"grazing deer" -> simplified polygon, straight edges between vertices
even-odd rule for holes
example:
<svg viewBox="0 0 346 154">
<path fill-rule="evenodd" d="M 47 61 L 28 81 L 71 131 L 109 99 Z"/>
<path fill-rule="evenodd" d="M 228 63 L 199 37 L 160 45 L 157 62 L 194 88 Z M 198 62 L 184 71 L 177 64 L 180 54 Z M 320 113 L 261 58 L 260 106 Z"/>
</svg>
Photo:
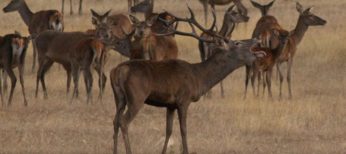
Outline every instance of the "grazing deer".
<svg viewBox="0 0 346 154">
<path fill-rule="evenodd" d="M 109 11 L 102 15 L 99 14 L 95 11 L 91 9 L 92 17 L 92 23 L 95 27 L 95 33 L 96 37 L 101 38 L 103 38 L 104 42 L 106 42 L 107 46 L 108 46 L 117 51 L 122 55 L 128 57 L 130 57 L 130 48 L 131 40 L 129 39 L 124 39 L 122 38 L 127 38 L 127 34 L 123 32 L 129 32 L 133 31 L 133 27 L 131 22 L 129 18 L 125 15 L 123 14 L 119 14 L 109 15 L 110 11 Z"/>
<path fill-rule="evenodd" d="M 263 53 L 251 53 L 250 49 L 257 41 L 252 40 L 238 41 L 228 41 L 227 45 L 224 41 L 225 48 L 216 48 L 213 56 L 209 59 L 201 63 L 193 64 L 180 60 L 170 60 L 157 62 L 153 61 L 138 60 L 125 62 L 119 65 L 111 71 L 110 76 L 111 82 L 116 104 L 116 113 L 114 121 L 114 153 L 117 154 L 117 148 L 119 128 L 122 132 L 127 154 L 131 154 L 130 143 L 128 133 L 128 128 L 130 124 L 144 104 L 160 107 L 167 107 L 166 126 L 166 137 L 162 153 L 166 153 L 168 141 L 172 133 L 174 111 L 177 110 L 179 118 L 183 149 L 183 154 L 188 154 L 187 133 L 186 124 L 187 126 L 187 112 L 190 104 L 199 100 L 199 98 L 234 70 L 248 63 L 252 63 L 255 59 L 255 55 L 259 57 Z M 197 35 L 194 30 L 193 34 L 175 31 L 173 32 L 180 35 L 185 35 L 194 37 L 200 40 L 205 40 Z M 189 8 L 191 14 L 191 18 L 186 20 L 193 24 L 197 23 L 192 12 Z M 202 28 L 201 31 L 208 31 Z M 196 25 L 198 28 L 201 24 Z"/>
<path fill-rule="evenodd" d="M 91 93 L 90 93 L 92 81 L 92 77 L 90 77 L 90 67 L 96 63 L 97 65 L 102 67 L 95 67 L 95 68 L 99 75 L 99 84 L 100 92 L 103 91 L 106 80 L 106 78 L 102 70 L 103 66 L 102 61 L 105 57 L 100 60 L 100 53 L 103 53 L 104 51 L 102 43 L 97 40 L 92 36 L 82 32 L 71 32 L 67 33 L 51 31 L 47 31 L 42 33 L 37 37 L 37 41 L 36 43 L 38 51 L 39 64 L 39 68 L 37 73 L 36 88 L 36 96 L 37 98 L 39 87 L 39 83 L 40 81 L 44 92 L 44 98 L 47 99 L 48 97 L 44 76 L 51 66 L 55 62 L 62 64 L 65 69 L 67 73 L 67 93 L 69 93 L 70 84 L 71 78 L 71 71 L 74 79 L 75 86 L 73 96 L 72 98 L 78 97 L 78 85 L 79 71 L 83 69 L 86 83 L 87 92 L 88 96 L 87 102 L 89 102 L 91 97 Z"/>
<path fill-rule="evenodd" d="M 79 0 L 79 12 L 78 10 L 80 16 L 82 13 L 82 8 L 83 0 Z M 73 7 L 72 0 L 70 0 L 70 15 L 71 15 L 75 14 L 73 12 Z M 62 0 L 62 8 L 61 11 L 63 15 L 64 13 L 64 8 L 65 0 Z"/>
<path fill-rule="evenodd" d="M 297 49 L 298 44 L 299 45 L 303 38 L 306 32 L 310 26 L 320 26 L 324 25 L 328 22 L 327 21 L 317 16 L 311 12 L 311 7 L 306 9 L 305 10 L 301 4 L 297 2 L 296 4 L 296 8 L 299 13 L 299 18 L 296 26 L 294 30 L 291 31 L 286 46 L 282 52 L 278 60 L 277 61 L 277 68 L 279 73 L 280 81 L 280 93 L 279 95 L 281 100 L 282 94 L 282 89 L 283 75 L 281 71 L 280 66 L 283 62 L 287 62 L 288 67 L 287 68 L 287 76 L 288 88 L 289 96 L 290 100 L 292 98 L 291 81 L 291 71 L 293 62 L 293 58 L 296 53 Z"/>
<path fill-rule="evenodd" d="M 25 93 L 24 80 L 23 76 L 24 72 L 24 68 L 26 52 L 28 45 L 29 39 L 25 37 L 22 37 L 19 33 L 15 32 L 17 33 L 5 35 L 1 40 L 0 45 L 0 68 L 6 72 L 9 76 L 11 80 L 11 88 L 9 97 L 8 102 L 9 107 L 12 103 L 13 93 L 16 85 L 17 79 L 13 71 L 13 68 L 18 67 L 19 73 L 20 83 L 22 87 L 22 92 L 24 99 L 24 105 L 27 106 L 28 104 Z M 3 107 L 4 105 L 3 96 L 2 92 L 2 88 L 1 81 L 2 83 L 2 78 L 0 78 L 0 93 Z"/>
<path fill-rule="evenodd" d="M 247 16 L 247 12 L 248 12 L 246 7 L 245 7 L 241 1 L 242 0 L 199 0 L 202 4 L 204 8 L 205 22 L 205 24 L 207 24 L 208 18 L 208 5 L 211 5 L 212 9 L 215 10 L 215 5 L 227 5 L 233 2 L 237 7 L 239 12 L 243 15 Z"/>
<path fill-rule="evenodd" d="M 222 26 L 218 34 L 226 38 L 231 38 L 231 36 L 236 24 L 238 23 L 247 22 L 249 19 L 249 17 L 238 12 L 233 10 L 234 6 L 234 5 L 230 7 L 229 7 L 227 11 L 225 12 Z M 210 43 L 202 41 L 199 41 L 199 48 L 201 59 L 201 61 L 205 61 L 206 60 L 213 55 L 212 51 L 214 50 L 212 49 L 215 45 L 215 43 Z M 205 38 L 212 39 L 212 36 L 202 32 L 201 37 Z M 221 94 L 222 97 L 224 97 L 224 91 L 222 82 L 220 82 Z"/>
<path fill-rule="evenodd" d="M 252 38 L 262 38 L 262 48 L 268 48 L 271 50 L 272 54 L 276 53 L 280 53 L 282 51 L 277 51 L 278 49 L 282 49 L 283 43 L 279 43 L 285 39 L 280 39 L 280 37 L 284 37 L 288 35 L 288 32 L 283 29 L 280 25 L 275 17 L 268 14 L 269 10 L 272 6 L 274 4 L 275 0 L 274 0 L 266 5 L 262 5 L 252 0 L 251 1 L 252 5 L 257 8 L 261 11 L 262 16 L 257 23 L 252 35 Z M 261 62 L 256 62 L 251 65 L 246 65 L 246 69 L 245 86 L 244 98 L 246 98 L 247 92 L 248 83 L 251 78 L 251 83 L 254 95 L 255 93 L 255 80 L 257 75 L 258 77 L 262 76 L 261 74 L 262 72 L 266 73 L 267 71 L 260 70 L 264 66 L 254 66 L 257 64 L 261 64 Z M 272 86 L 268 84 L 269 95 L 271 98 L 271 93 L 270 86 Z M 274 35 L 273 31 L 274 32 L 278 32 L 278 34 Z M 269 57 L 266 58 L 269 59 L 273 58 L 273 56 Z M 266 79 L 268 75 L 264 75 Z M 266 81 L 267 83 L 272 81 Z M 260 84 L 260 77 L 258 83 L 259 82 Z M 269 70 L 271 69 L 267 69 L 265 70 Z M 275 55 L 274 57 L 277 58 Z M 268 73 L 271 74 L 271 72 Z"/>
<path fill-rule="evenodd" d="M 63 15 L 58 11 L 56 10 L 45 10 L 34 13 L 31 11 L 25 1 L 26 0 L 11 0 L 11 2 L 2 10 L 6 13 L 16 11 L 18 11 L 21 17 L 27 26 L 28 26 L 30 35 L 33 37 L 37 36 L 39 34 L 44 31 L 48 30 L 63 31 L 64 29 Z M 36 65 L 36 53 L 37 53 L 35 45 L 35 40 L 34 38 L 32 39 L 33 43 L 33 61 L 32 70 L 34 70 Z"/>
</svg>

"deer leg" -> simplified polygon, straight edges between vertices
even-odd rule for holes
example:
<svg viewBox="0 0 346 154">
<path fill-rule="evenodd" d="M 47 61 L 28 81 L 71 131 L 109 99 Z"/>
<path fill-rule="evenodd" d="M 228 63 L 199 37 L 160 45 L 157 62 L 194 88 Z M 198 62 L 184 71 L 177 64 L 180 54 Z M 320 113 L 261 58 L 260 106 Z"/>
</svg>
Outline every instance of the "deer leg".
<svg viewBox="0 0 346 154">
<path fill-rule="evenodd" d="M 263 88 L 262 95 L 265 96 L 265 92 L 266 86 L 267 85 L 266 82 L 266 76 L 268 72 L 263 72 L 262 76 L 263 80 L 262 85 L 263 83 Z"/>
<path fill-rule="evenodd" d="M 83 0 L 80 0 L 79 3 L 79 15 L 82 15 L 82 8 Z"/>
<path fill-rule="evenodd" d="M 279 98 L 281 101 L 282 95 L 282 87 L 283 79 L 283 75 L 280 68 L 280 64 L 277 64 L 277 70 L 279 74 L 280 85 L 279 88 L 280 88 L 279 93 Z"/>
<path fill-rule="evenodd" d="M 22 88 L 22 92 L 24 100 L 24 105 L 27 106 L 28 104 L 26 97 L 25 91 L 24 80 L 23 76 L 24 74 L 24 62 L 18 66 L 19 71 L 20 83 Z"/>
<path fill-rule="evenodd" d="M 272 69 L 269 69 L 266 73 L 266 82 L 268 86 L 268 94 L 270 99 L 272 99 L 271 83 L 272 73 Z"/>
<path fill-rule="evenodd" d="M 255 80 L 258 73 L 255 69 L 255 67 L 254 69 L 252 65 L 252 72 L 251 79 L 251 83 L 252 89 L 254 96 L 256 96 L 255 87 Z"/>
<path fill-rule="evenodd" d="M 98 84 L 99 86 L 99 94 L 98 98 L 102 100 L 102 96 L 105 89 L 105 85 L 106 85 L 107 78 L 103 71 L 102 71 L 101 67 L 97 66 L 94 67 L 94 68 L 98 74 L 99 78 Z"/>
<path fill-rule="evenodd" d="M 246 65 L 246 69 L 245 84 L 244 99 L 246 99 L 247 94 L 247 90 L 250 77 L 250 66 Z"/>
<path fill-rule="evenodd" d="M 32 71 L 33 73 L 36 67 L 37 53 L 36 41 L 34 39 L 32 40 L 33 52 L 33 60 L 32 67 Z"/>
<path fill-rule="evenodd" d="M 70 64 L 64 64 L 63 66 L 66 71 L 67 75 L 67 80 L 66 91 L 66 95 L 68 95 L 70 91 L 71 79 L 71 70 L 72 72 Z"/>
<path fill-rule="evenodd" d="M 183 150 L 183 154 L 188 154 L 187 136 L 186 122 L 187 114 L 188 104 L 180 107 L 178 107 L 178 115 L 180 124 L 180 128 L 182 139 Z"/>
<path fill-rule="evenodd" d="M 288 63 L 287 74 L 287 79 L 288 87 L 289 95 L 289 99 L 292 99 L 291 83 L 291 70 L 293 62 L 293 59 L 289 59 Z"/>
<path fill-rule="evenodd" d="M 61 11 L 63 15 L 64 13 L 64 4 L 65 0 L 62 0 L 62 8 Z"/>
<path fill-rule="evenodd" d="M 224 98 L 224 91 L 223 82 L 221 80 L 220 85 L 221 97 Z"/>
<path fill-rule="evenodd" d="M 175 109 L 169 108 L 167 108 L 166 123 L 166 136 L 164 146 L 162 152 L 162 154 L 165 154 L 167 150 L 167 147 L 170 137 L 172 133 L 173 125 L 174 113 Z"/>
<path fill-rule="evenodd" d="M 84 69 L 84 78 L 87 94 L 87 102 L 89 105 L 90 101 L 92 101 L 92 95 L 91 90 L 92 92 L 93 79 L 90 69 L 91 68 L 86 68 L 88 69 Z"/>
<path fill-rule="evenodd" d="M 261 84 L 262 79 L 261 76 L 263 72 L 258 72 L 257 75 L 258 81 L 257 86 L 258 84 L 257 88 L 257 92 L 256 96 L 259 97 L 260 86 Z"/>
<path fill-rule="evenodd" d="M 54 62 L 50 60 L 46 60 L 48 61 L 43 65 L 42 71 L 40 75 L 40 78 L 42 86 L 44 93 L 44 99 L 48 99 L 48 95 L 46 86 L 45 81 L 45 73 L 50 69 Z"/>
<path fill-rule="evenodd" d="M 7 73 L 8 73 L 9 76 L 11 80 L 11 86 L 10 95 L 8 101 L 8 105 L 11 106 L 13 95 L 14 90 L 16 85 L 17 80 L 13 71 L 10 66 L 6 66 L 5 68 Z"/>
<path fill-rule="evenodd" d="M 118 138 L 120 123 L 120 119 L 122 118 L 124 110 L 125 110 L 126 104 L 126 100 L 125 96 L 123 92 L 121 92 L 120 88 L 112 84 L 112 86 L 114 97 L 116 104 L 116 114 L 113 122 L 114 128 L 114 133 L 113 137 L 114 143 L 114 149 L 113 153 L 116 154 L 117 154 L 117 148 Z"/>
<path fill-rule="evenodd" d="M 71 104 L 74 98 L 78 98 L 78 92 L 79 94 L 78 89 L 79 82 L 80 68 L 78 66 L 72 65 L 72 75 L 73 73 L 72 77 L 73 75 L 74 89 L 73 94 L 71 100 Z"/>
<path fill-rule="evenodd" d="M 2 83 L 3 78 L 0 77 L 0 93 L 1 97 L 0 95 L 1 99 L 2 105 L 3 108 L 5 104 L 3 103 L 5 103 L 3 98 L 3 94 Z"/>
<path fill-rule="evenodd" d="M 2 71 L 3 75 L 2 73 L 3 83 L 3 87 L 1 85 L 1 88 L 3 88 L 3 95 L 4 94 L 8 93 L 7 92 L 8 86 L 7 81 L 7 77 L 8 77 L 6 72 L 7 71 L 3 70 Z"/>
<path fill-rule="evenodd" d="M 70 15 L 73 15 L 73 7 L 72 0 L 70 0 Z"/>
</svg>

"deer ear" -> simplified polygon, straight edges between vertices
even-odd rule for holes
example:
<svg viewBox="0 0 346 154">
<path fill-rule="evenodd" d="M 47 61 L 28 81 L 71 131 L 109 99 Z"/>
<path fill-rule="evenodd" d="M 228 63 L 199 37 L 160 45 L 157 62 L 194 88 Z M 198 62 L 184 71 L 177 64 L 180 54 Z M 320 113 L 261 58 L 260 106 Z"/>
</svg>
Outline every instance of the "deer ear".
<svg viewBox="0 0 346 154">
<path fill-rule="evenodd" d="M 137 24 L 140 23 L 139 19 L 136 17 L 130 14 L 129 17 L 133 24 Z"/>
<path fill-rule="evenodd" d="M 261 9 L 259 8 L 263 8 L 261 7 L 263 6 L 258 3 L 252 0 L 251 1 L 252 5 L 255 7 Z"/>
<path fill-rule="evenodd" d="M 102 17 L 108 17 L 110 13 L 112 10 L 111 8 L 110 10 L 105 13 Z"/>
<path fill-rule="evenodd" d="M 94 17 L 92 17 L 92 24 L 96 26 L 97 24 L 98 26 L 98 20 Z"/>
<path fill-rule="evenodd" d="M 312 7 L 307 8 L 304 12 L 305 13 L 312 12 L 310 11 L 314 8 Z"/>
<path fill-rule="evenodd" d="M 298 1 L 296 4 L 296 8 L 299 13 L 302 14 L 303 12 L 303 7 Z"/>
<path fill-rule="evenodd" d="M 90 9 L 91 12 L 93 17 L 100 17 L 100 16 L 97 12 L 92 9 Z"/>
<path fill-rule="evenodd" d="M 16 30 L 15 31 L 14 33 L 20 36 L 21 36 L 21 33 Z"/>
<path fill-rule="evenodd" d="M 267 3 L 267 7 L 269 7 L 269 8 L 274 4 L 275 0 L 274 0 L 268 4 Z"/>
</svg>

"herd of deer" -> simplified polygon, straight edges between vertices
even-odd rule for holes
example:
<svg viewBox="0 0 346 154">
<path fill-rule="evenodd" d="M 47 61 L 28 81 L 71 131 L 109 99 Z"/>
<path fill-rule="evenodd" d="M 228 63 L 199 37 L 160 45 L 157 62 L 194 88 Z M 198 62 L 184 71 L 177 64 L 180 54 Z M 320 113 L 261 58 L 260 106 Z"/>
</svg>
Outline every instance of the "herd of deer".
<svg viewBox="0 0 346 154">
<path fill-rule="evenodd" d="M 145 14 L 145 20 L 141 21 L 135 15 L 115 14 L 110 16 L 110 10 L 104 14 L 99 14 L 92 10 L 92 23 L 96 29 L 80 32 L 63 32 L 64 28 L 63 16 L 58 10 L 47 10 L 33 13 L 24 0 L 12 0 L 3 10 L 5 12 L 18 11 L 23 20 L 29 29 L 30 37 L 23 37 L 17 32 L 0 37 L 0 65 L 3 71 L 3 75 L 0 79 L 0 93 L 3 106 L 4 106 L 2 81 L 6 81 L 7 74 L 11 79 L 11 88 L 8 102 L 10 106 L 17 78 L 13 72 L 13 68 L 18 67 L 24 101 L 24 105 L 28 104 L 25 95 L 23 72 L 27 47 L 30 39 L 33 43 L 34 60 L 32 69 L 35 70 L 36 54 L 38 59 L 38 65 L 36 85 L 36 98 L 38 94 L 40 82 L 44 92 L 44 99 L 48 98 L 47 89 L 45 83 L 45 74 L 55 62 L 61 64 L 67 73 L 67 93 L 69 93 L 71 80 L 73 78 L 74 86 L 72 99 L 78 97 L 78 84 L 81 70 L 85 79 L 88 104 L 92 99 L 91 91 L 93 83 L 92 68 L 96 70 L 99 76 L 99 98 L 101 99 L 105 87 L 106 79 L 103 68 L 107 60 L 109 50 L 113 49 L 130 59 L 111 70 L 110 75 L 110 80 L 116 103 L 116 113 L 114 121 L 114 153 L 117 153 L 118 132 L 121 128 L 127 154 L 131 153 L 128 131 L 129 125 L 143 105 L 147 104 L 167 109 L 166 137 L 162 153 L 166 153 L 168 141 L 172 133 L 173 117 L 176 109 L 178 114 L 184 154 L 188 154 L 186 122 L 188 108 L 191 102 L 196 102 L 214 86 L 235 70 L 246 65 L 245 96 L 250 78 L 255 95 L 255 79 L 258 78 L 258 90 L 263 76 L 263 88 L 268 88 L 268 94 L 272 98 L 271 85 L 271 78 L 273 69 L 276 64 L 280 79 L 280 99 L 282 95 L 283 74 L 280 67 L 283 62 L 288 62 L 287 79 L 290 99 L 292 97 L 291 86 L 291 70 L 294 56 L 298 46 L 309 26 L 325 25 L 326 21 L 311 13 L 311 8 L 304 9 L 302 5 L 297 3 L 296 8 L 299 13 L 299 18 L 295 29 L 289 32 L 283 29 L 274 16 L 267 14 L 274 1 L 264 6 L 251 0 L 252 5 L 261 11 L 262 16 L 257 23 L 251 39 L 236 41 L 231 40 L 232 33 L 237 23 L 248 22 L 247 10 L 240 0 L 200 0 L 204 5 L 206 13 L 209 3 L 214 9 L 214 5 L 224 5 L 234 2 L 225 13 L 221 30 L 216 30 L 216 16 L 213 8 L 213 24 L 209 29 L 205 28 L 196 20 L 194 12 L 188 7 L 190 18 L 184 18 L 178 17 L 168 12 L 154 13 L 154 0 L 146 0 L 139 3 L 138 0 L 129 0 L 129 12 L 140 12 Z M 177 59 L 179 51 L 175 35 L 189 36 L 198 40 L 202 63 L 193 64 Z M 191 32 L 178 31 L 178 23 L 186 23 L 191 28 Z M 203 32 L 199 36 L 196 32 L 196 28 Z M 82 0 L 80 0 L 80 13 L 82 9 Z M 223 97 L 224 93 L 221 85 L 221 92 Z"/>
</svg>

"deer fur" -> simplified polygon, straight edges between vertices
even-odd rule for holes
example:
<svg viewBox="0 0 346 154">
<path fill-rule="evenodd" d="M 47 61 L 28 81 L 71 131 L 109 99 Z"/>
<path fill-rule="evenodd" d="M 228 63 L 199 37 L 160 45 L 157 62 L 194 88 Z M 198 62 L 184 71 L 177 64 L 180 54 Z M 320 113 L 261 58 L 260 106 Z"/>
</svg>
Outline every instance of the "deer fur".
<svg viewBox="0 0 346 154">
<path fill-rule="evenodd" d="M 31 36 L 33 39 L 33 44 L 35 44 L 35 40 L 34 38 L 42 32 L 48 30 L 64 31 L 64 27 L 63 16 L 59 11 L 55 10 L 44 10 L 33 13 L 29 8 L 25 1 L 26 0 L 11 0 L 11 2 L 2 10 L 6 13 L 16 11 L 18 11 L 25 24 L 28 26 L 29 32 Z M 37 53 L 35 45 L 33 45 L 33 61 L 32 70 L 34 70 L 36 65 L 36 53 Z"/>
<path fill-rule="evenodd" d="M 18 33 L 13 33 L 15 34 L 10 34 L 6 35 L 1 39 L 0 44 L 0 69 L 5 71 L 9 76 L 11 80 L 11 87 L 10 94 L 8 100 L 8 105 L 10 106 L 12 102 L 13 95 L 17 80 L 17 79 L 12 69 L 18 67 L 19 73 L 20 83 L 22 88 L 22 92 L 24 99 L 24 105 L 27 106 L 28 104 L 26 97 L 24 83 L 24 77 L 23 79 L 26 52 L 28 45 L 29 39 L 25 37 L 23 37 Z M 4 104 L 2 86 L 2 77 L 0 77 L 0 93 L 1 97 L 2 105 L 5 106 Z"/>
</svg>

